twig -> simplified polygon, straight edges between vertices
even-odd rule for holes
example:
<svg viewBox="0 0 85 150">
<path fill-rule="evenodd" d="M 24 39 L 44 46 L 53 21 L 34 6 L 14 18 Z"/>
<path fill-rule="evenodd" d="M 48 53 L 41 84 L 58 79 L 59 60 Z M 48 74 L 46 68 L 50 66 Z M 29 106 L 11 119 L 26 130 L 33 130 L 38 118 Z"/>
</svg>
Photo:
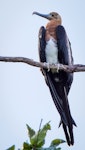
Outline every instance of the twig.
<svg viewBox="0 0 85 150">
<path fill-rule="evenodd" d="M 17 62 L 24 63 L 25 63 L 32 66 L 43 68 L 48 69 L 48 64 L 47 63 L 43 63 L 35 61 L 31 59 L 24 57 L 6 57 L 0 56 L 0 61 L 3 62 L 14 62 L 19 63 Z M 79 64 L 72 65 L 68 66 L 69 65 L 55 64 L 50 64 L 49 67 L 49 69 L 56 69 L 63 70 L 67 72 L 85 72 L 85 65 Z"/>
<path fill-rule="evenodd" d="M 37 138 L 37 142 L 36 143 L 38 142 L 39 133 L 41 129 L 41 126 L 43 119 L 41 119 L 38 132 Z"/>
</svg>

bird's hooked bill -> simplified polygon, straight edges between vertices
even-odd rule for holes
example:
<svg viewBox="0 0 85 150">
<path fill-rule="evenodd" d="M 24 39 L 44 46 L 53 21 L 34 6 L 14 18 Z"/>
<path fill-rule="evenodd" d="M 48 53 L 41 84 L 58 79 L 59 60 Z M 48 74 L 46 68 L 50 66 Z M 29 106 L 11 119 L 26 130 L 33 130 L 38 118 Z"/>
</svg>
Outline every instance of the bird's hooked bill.
<svg viewBox="0 0 85 150">
<path fill-rule="evenodd" d="M 31 14 L 35 15 L 34 14 L 42 17 L 50 20 L 51 19 L 51 15 L 49 14 L 42 14 L 35 11 Z"/>
</svg>

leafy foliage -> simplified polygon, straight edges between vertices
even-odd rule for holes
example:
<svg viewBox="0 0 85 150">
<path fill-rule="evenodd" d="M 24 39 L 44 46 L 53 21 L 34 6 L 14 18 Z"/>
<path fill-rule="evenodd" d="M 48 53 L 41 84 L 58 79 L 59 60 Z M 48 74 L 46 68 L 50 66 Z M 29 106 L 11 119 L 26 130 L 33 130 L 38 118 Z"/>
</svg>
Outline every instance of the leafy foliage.
<svg viewBox="0 0 85 150">
<path fill-rule="evenodd" d="M 12 146 L 6 150 L 15 150 L 15 145 Z"/>
<path fill-rule="evenodd" d="M 63 139 L 56 139 L 52 140 L 52 141 L 49 147 L 45 148 L 43 147 L 45 143 L 45 138 L 48 130 L 51 130 L 50 122 L 46 123 L 41 129 L 41 123 L 39 129 L 36 133 L 29 125 L 25 125 L 27 126 L 28 134 L 28 136 L 30 140 L 30 143 L 26 142 L 23 143 L 23 148 L 20 150 L 61 150 L 60 146 L 59 148 L 58 146 L 66 141 L 62 140 Z M 15 145 L 13 145 L 13 146 L 7 149 L 8 150 L 15 150 Z"/>
</svg>

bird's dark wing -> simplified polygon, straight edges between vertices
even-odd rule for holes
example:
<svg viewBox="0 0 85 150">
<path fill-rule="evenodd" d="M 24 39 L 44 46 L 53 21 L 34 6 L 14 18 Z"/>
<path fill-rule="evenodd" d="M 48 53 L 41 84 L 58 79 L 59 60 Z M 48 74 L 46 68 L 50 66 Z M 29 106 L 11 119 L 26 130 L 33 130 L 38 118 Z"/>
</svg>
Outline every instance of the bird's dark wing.
<svg viewBox="0 0 85 150">
<path fill-rule="evenodd" d="M 46 45 L 45 36 L 46 31 L 44 27 L 42 26 L 39 31 L 39 57 L 41 62 L 46 62 L 45 49 Z"/>
<path fill-rule="evenodd" d="M 58 48 L 58 55 L 59 63 L 66 65 L 72 65 L 73 64 L 73 60 L 72 53 L 71 44 L 68 38 L 65 30 L 63 26 L 59 25 L 56 29 L 57 42 Z M 68 95 L 73 79 L 73 73 L 70 73 L 61 71 L 61 78 L 65 77 L 64 78 L 64 82 L 68 84 L 66 84 L 66 90 Z"/>
<path fill-rule="evenodd" d="M 73 79 L 73 73 L 63 72 L 65 71 L 60 71 L 60 79 L 61 77 L 60 81 L 62 78 L 62 85 L 63 83 L 62 88 L 61 86 L 62 91 L 59 89 L 59 93 L 61 93 L 61 97 L 63 98 L 61 98 L 63 101 L 64 111 L 67 119 L 68 125 L 66 126 L 64 122 L 63 123 L 61 118 L 61 120 L 63 127 L 66 137 L 67 141 L 69 145 L 72 144 L 72 146 L 74 142 L 73 131 L 73 123 L 76 127 L 76 124 L 73 119 L 70 112 L 69 104 L 68 100 L 68 96 L 67 96 L 69 92 Z M 57 42 L 58 50 L 58 57 L 59 63 L 66 65 L 72 65 L 73 63 L 72 51 L 70 42 L 68 38 L 65 30 L 63 26 L 59 25 L 56 29 Z M 58 87 L 59 88 L 60 84 Z"/>
<path fill-rule="evenodd" d="M 42 72 L 45 78 L 47 84 L 50 90 L 53 100 L 58 111 L 61 117 L 61 123 L 59 123 L 63 125 L 63 127 L 68 144 L 69 145 L 73 144 L 74 143 L 73 132 L 73 124 L 76 125 L 71 115 L 68 101 L 68 97 L 67 96 L 73 79 L 73 75 L 69 73 L 67 73 L 63 71 L 55 72 L 54 74 L 50 69 L 49 73 L 46 69 L 42 69 Z M 68 48 L 66 38 L 67 40 L 67 36 L 65 31 L 63 27 L 62 26 L 58 26 L 56 29 L 57 42 L 58 46 L 58 58 L 60 63 L 69 65 L 70 62 L 69 57 Z M 46 62 L 45 49 L 46 45 L 45 36 L 46 31 L 44 27 L 41 27 L 39 33 L 39 53 L 40 61 L 42 62 Z M 71 61 L 73 61 L 72 58 Z"/>
</svg>

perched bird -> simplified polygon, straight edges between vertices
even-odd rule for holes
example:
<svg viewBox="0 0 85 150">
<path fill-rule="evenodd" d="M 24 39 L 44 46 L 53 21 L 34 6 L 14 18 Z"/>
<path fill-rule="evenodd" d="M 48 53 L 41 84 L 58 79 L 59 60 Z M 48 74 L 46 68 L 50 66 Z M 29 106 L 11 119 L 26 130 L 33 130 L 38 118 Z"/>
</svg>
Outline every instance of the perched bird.
<svg viewBox="0 0 85 150">
<path fill-rule="evenodd" d="M 73 63 L 73 59 L 72 54 L 71 45 L 66 33 L 65 29 L 62 25 L 62 21 L 61 17 L 58 13 L 54 12 L 52 12 L 46 15 L 45 14 L 41 14 L 37 12 L 34 12 L 32 13 L 42 17 L 43 17 L 49 20 L 49 21 L 46 26 L 47 27 L 42 26 L 39 31 L 39 54 L 40 60 L 41 62 L 45 62 L 49 64 L 55 64 L 60 63 L 64 65 L 72 65 Z M 62 71 L 55 69 L 42 69 L 42 72 L 45 78 L 46 83 L 49 88 L 52 98 L 57 109 L 60 115 L 61 119 L 59 126 L 62 125 L 62 127 L 63 127 L 66 139 L 69 146 L 74 144 L 73 125 L 77 126 L 71 115 L 68 99 L 68 94 L 71 87 L 71 85 L 73 81 L 73 73 L 69 73 L 64 71 Z"/>
</svg>

